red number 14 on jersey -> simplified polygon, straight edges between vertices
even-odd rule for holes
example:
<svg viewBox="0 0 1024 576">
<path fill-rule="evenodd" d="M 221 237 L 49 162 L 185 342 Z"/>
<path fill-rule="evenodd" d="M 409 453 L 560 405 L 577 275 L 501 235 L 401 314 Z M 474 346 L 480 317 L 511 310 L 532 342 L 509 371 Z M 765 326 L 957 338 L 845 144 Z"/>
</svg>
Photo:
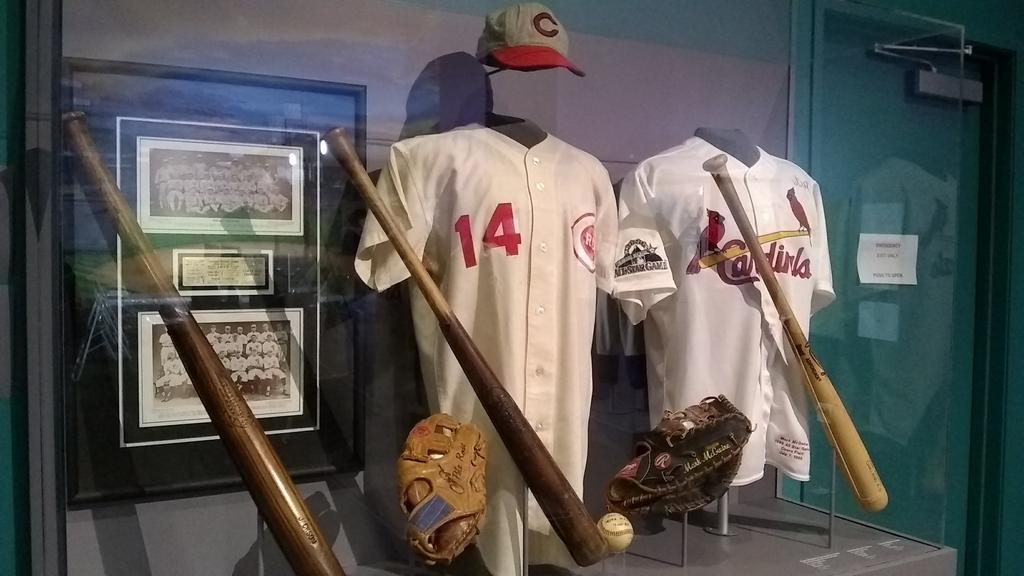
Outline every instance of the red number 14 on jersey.
<svg viewBox="0 0 1024 576">
<path fill-rule="evenodd" d="M 513 256 L 518 255 L 518 247 L 522 242 L 521 235 L 517 232 L 514 215 L 511 203 L 499 203 L 496 207 L 484 232 L 483 242 L 485 247 L 495 248 L 504 247 L 506 256 Z M 476 249 L 473 237 L 469 215 L 462 215 L 457 220 L 454 227 L 459 236 L 463 254 L 465 266 L 471 268 L 477 265 Z"/>
</svg>

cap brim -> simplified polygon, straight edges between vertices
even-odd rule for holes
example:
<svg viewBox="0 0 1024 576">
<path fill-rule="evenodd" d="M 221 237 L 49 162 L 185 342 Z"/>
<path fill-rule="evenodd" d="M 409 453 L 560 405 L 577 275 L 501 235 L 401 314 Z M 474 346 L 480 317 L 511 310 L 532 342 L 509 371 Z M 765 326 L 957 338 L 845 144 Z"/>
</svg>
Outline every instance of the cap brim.
<svg viewBox="0 0 1024 576">
<path fill-rule="evenodd" d="M 557 51 L 545 46 L 517 46 L 497 49 L 488 54 L 488 63 L 500 67 L 514 70 L 527 71 L 539 70 L 560 67 L 568 69 L 573 73 L 582 77 L 586 74 Z"/>
</svg>

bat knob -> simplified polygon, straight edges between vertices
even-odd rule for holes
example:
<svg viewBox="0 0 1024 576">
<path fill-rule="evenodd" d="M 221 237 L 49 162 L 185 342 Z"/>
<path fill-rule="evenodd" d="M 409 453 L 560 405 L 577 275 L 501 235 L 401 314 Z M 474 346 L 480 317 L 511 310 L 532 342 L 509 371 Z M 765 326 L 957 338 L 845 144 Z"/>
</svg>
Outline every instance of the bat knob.
<svg viewBox="0 0 1024 576">
<path fill-rule="evenodd" d="M 329 131 L 324 137 L 329 140 L 337 138 L 347 139 L 348 137 L 347 131 L 341 127 L 335 127 Z"/>
<path fill-rule="evenodd" d="M 338 127 L 328 131 L 324 137 L 324 141 L 328 150 L 344 165 L 347 163 L 352 163 L 352 168 L 361 163 L 359 155 L 355 149 L 351 139 L 347 131 L 344 128 Z M 322 153 L 324 144 L 322 142 Z"/>
<path fill-rule="evenodd" d="M 708 172 L 715 172 L 724 168 L 727 162 L 727 156 L 724 154 L 719 154 L 707 160 L 703 163 L 702 168 Z"/>
<path fill-rule="evenodd" d="M 85 113 L 80 111 L 71 111 L 63 114 L 62 117 L 62 122 L 66 123 L 79 120 L 83 120 L 85 117 Z"/>
</svg>

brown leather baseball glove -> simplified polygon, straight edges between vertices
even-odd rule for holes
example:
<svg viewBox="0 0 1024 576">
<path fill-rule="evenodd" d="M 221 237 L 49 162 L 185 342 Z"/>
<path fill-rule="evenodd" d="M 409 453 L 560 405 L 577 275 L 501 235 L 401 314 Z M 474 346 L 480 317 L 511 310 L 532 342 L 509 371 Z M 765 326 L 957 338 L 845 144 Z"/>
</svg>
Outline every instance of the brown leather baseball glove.
<svg viewBox="0 0 1024 576">
<path fill-rule="evenodd" d="M 408 517 L 407 536 L 413 550 L 429 564 L 448 564 L 466 548 L 476 535 L 484 515 L 486 498 L 485 483 L 486 441 L 480 430 L 472 424 L 464 424 L 446 414 L 435 414 L 419 422 L 408 435 L 403 452 L 398 461 L 398 481 L 401 505 Z"/>
<path fill-rule="evenodd" d="M 637 443 L 634 459 L 624 466 L 610 482 L 606 491 L 606 502 L 610 510 L 622 513 L 651 513 L 668 515 L 693 511 L 717 499 L 727 491 L 738 470 L 742 451 L 753 429 L 748 418 L 723 396 L 706 398 L 698 404 L 676 412 L 667 411 L 658 426 Z"/>
</svg>

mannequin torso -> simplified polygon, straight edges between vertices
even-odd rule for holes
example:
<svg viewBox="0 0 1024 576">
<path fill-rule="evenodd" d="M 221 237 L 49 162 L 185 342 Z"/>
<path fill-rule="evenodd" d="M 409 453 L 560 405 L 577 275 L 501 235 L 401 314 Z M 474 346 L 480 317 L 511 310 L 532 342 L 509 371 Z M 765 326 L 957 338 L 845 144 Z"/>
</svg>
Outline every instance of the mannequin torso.
<svg viewBox="0 0 1024 576">
<path fill-rule="evenodd" d="M 748 167 L 753 166 L 760 158 L 760 152 L 757 146 L 753 144 L 745 133 L 737 129 L 721 129 L 702 127 L 697 129 L 695 135 L 721 150 L 725 151 Z"/>
<path fill-rule="evenodd" d="M 515 117 L 496 114 L 492 112 L 487 115 L 486 123 L 487 127 L 498 132 L 528 148 L 532 148 L 547 138 L 547 133 L 531 121 Z"/>
</svg>

